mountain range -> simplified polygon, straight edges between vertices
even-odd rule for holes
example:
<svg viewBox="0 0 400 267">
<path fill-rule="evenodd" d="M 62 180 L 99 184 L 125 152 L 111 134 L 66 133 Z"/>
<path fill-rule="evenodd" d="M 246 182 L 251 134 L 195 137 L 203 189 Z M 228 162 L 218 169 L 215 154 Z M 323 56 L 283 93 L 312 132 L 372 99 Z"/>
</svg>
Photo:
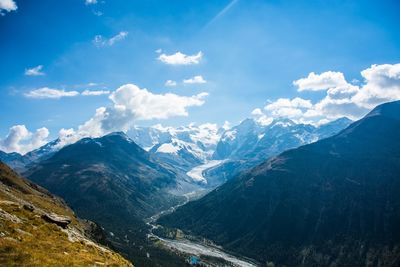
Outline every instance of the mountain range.
<svg viewBox="0 0 400 267">
<path fill-rule="evenodd" d="M 26 177 L 65 199 L 72 208 L 80 216 L 99 223 L 105 230 L 105 238 L 113 247 L 133 261 L 138 266 L 159 266 L 167 261 L 172 266 L 185 266 L 180 258 L 156 246 L 147 239 L 148 227 L 145 222 L 147 218 L 185 201 L 184 194 L 205 188 L 212 189 L 243 173 L 262 162 L 284 151 L 334 135 L 349 125 L 352 121 L 343 118 L 320 126 L 298 124 L 286 119 L 277 119 L 265 126 L 254 119 L 247 119 L 231 129 L 218 128 L 214 125 L 190 126 L 177 128 L 156 126 L 150 127 L 136 127 L 126 134 L 118 132 L 97 138 L 84 138 L 72 144 L 60 148 L 58 139 L 22 156 L 16 153 L 0 153 L 1 160 L 7 162 Z M 199 232 L 190 224 L 183 230 L 193 229 L 193 233 L 211 237 L 216 235 Z M 201 173 L 196 174 L 203 180 L 194 179 L 190 173 L 198 168 Z M 225 244 L 218 236 L 216 240 L 228 248 L 236 251 L 236 247 Z M 216 193 L 212 192 L 200 201 L 205 201 Z M 238 253 L 253 257 L 244 250 Z M 203 219 L 193 216 L 200 223 Z M 166 223 L 169 227 L 174 225 Z"/>
<path fill-rule="evenodd" d="M 36 149 L 29 152 L 24 155 L 15 152 L 7 153 L 0 150 L 0 161 L 4 162 L 15 170 L 21 173 L 25 171 L 35 164 L 39 162 L 49 158 L 62 147 L 59 146 L 60 142 L 58 138 Z"/>
<path fill-rule="evenodd" d="M 314 142 L 321 139 L 331 136 L 339 132 L 348 126 L 352 121 L 346 118 L 341 118 L 331 122 L 317 126 L 306 124 L 296 123 L 291 120 L 290 119 L 275 119 L 271 124 L 263 125 L 252 119 L 247 119 L 243 121 L 237 126 L 224 132 L 221 137 L 212 158 L 216 160 L 224 160 L 224 163 L 205 171 L 204 175 L 211 185 L 219 185 L 241 172 L 255 166 L 269 158 L 290 149 Z"/>
<path fill-rule="evenodd" d="M 202 198 L 188 203 L 171 214 L 160 218 L 159 223 L 166 227 L 179 228 L 188 233 L 208 238 L 227 249 L 257 259 L 264 266 L 400 266 L 400 242 L 400 160 L 400 101 L 379 105 L 362 119 L 352 124 L 334 136 L 294 149 L 288 150 L 235 177 Z"/>
<path fill-rule="evenodd" d="M 84 138 L 73 144 L 64 147 L 47 159 L 36 164 L 24 173 L 26 177 L 49 190 L 53 193 L 63 198 L 79 216 L 99 223 L 107 233 L 107 238 L 117 250 L 122 252 L 139 266 L 153 266 L 147 259 L 147 254 L 162 254 L 147 243 L 146 235 L 148 227 L 143 220 L 158 212 L 182 202 L 184 198 L 174 194 L 185 186 L 185 177 L 172 167 L 159 161 L 154 156 L 140 147 L 122 132 L 117 132 L 98 138 Z"/>
<path fill-rule="evenodd" d="M 203 124 L 198 126 L 193 124 L 189 124 L 191 125 L 174 128 L 175 127 L 162 127 L 161 125 L 157 125 L 149 127 L 141 127 L 137 126 L 128 132 L 128 135 L 139 145 L 146 150 L 154 154 L 161 159 L 186 172 L 198 165 L 204 163 L 211 158 L 224 128 L 219 128 L 214 124 Z"/>
</svg>

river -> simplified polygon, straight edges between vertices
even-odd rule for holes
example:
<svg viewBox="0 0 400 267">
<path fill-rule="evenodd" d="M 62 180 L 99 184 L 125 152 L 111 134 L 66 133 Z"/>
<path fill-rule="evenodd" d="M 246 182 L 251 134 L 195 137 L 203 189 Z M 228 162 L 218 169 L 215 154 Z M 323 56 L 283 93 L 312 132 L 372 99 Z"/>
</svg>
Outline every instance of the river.
<svg viewBox="0 0 400 267">
<path fill-rule="evenodd" d="M 187 203 L 192 199 L 196 198 L 196 196 L 204 193 L 203 189 L 183 195 L 187 198 L 183 203 L 180 204 L 163 211 L 151 217 L 147 220 L 147 224 L 151 227 L 148 236 L 157 239 L 162 242 L 163 245 L 171 249 L 177 250 L 183 253 L 198 256 L 201 260 L 201 256 L 208 256 L 222 259 L 230 263 L 234 266 L 239 267 L 256 267 L 259 266 L 249 259 L 238 257 L 234 255 L 230 254 L 222 249 L 222 248 L 194 241 L 185 239 L 179 240 L 168 239 L 155 235 L 153 230 L 160 226 L 155 223 L 160 216 L 171 213 L 181 206 Z M 222 163 L 222 161 L 212 161 L 205 164 L 196 167 L 191 170 L 188 174 L 190 173 L 199 177 L 203 177 L 203 172 L 207 169 L 218 165 Z"/>
</svg>

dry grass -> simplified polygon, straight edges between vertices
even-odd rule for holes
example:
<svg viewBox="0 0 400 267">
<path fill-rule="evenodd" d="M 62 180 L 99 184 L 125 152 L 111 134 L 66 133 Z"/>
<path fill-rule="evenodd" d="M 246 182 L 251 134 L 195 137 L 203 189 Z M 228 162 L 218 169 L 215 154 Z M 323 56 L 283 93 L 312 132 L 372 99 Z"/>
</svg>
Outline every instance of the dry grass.
<svg viewBox="0 0 400 267">
<path fill-rule="evenodd" d="M 68 236 L 68 232 L 81 233 L 84 227 L 80 221 L 74 216 L 73 212 L 58 199 L 50 197 L 47 195 L 27 187 L 29 192 L 10 186 L 5 186 L 2 180 L 0 185 L 0 266 L 132 266 L 132 264 L 116 253 L 107 248 L 102 247 L 92 242 L 82 235 L 78 235 L 77 239 L 73 242 Z M 62 215 L 66 215 L 72 218 L 72 224 L 65 230 L 58 226 L 44 221 L 41 217 L 41 212 L 53 212 Z M 23 188 L 27 186 L 26 181 L 20 181 L 17 176 L 11 178 Z M 29 203 L 35 206 L 35 211 L 30 211 L 23 208 L 23 203 Z M 4 178 L 5 171 L 0 167 L 0 178 Z M 11 174 L 6 173 L 8 177 Z"/>
</svg>

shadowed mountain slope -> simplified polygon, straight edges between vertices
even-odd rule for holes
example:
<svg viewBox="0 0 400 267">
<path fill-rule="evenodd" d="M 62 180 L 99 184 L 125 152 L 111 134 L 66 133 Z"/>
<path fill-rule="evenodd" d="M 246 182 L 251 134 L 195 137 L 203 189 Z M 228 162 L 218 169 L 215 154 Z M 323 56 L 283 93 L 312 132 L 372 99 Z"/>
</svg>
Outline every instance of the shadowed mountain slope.
<svg viewBox="0 0 400 267">
<path fill-rule="evenodd" d="M 163 225 L 178 228 L 211 239 L 229 249 L 256 259 L 262 262 L 272 262 L 277 266 L 398 266 L 400 262 L 400 168 L 400 101 L 379 105 L 363 119 L 352 124 L 335 136 L 285 152 L 236 177 L 199 200 L 186 204 L 170 215 L 163 217 L 158 221 Z"/>
</svg>

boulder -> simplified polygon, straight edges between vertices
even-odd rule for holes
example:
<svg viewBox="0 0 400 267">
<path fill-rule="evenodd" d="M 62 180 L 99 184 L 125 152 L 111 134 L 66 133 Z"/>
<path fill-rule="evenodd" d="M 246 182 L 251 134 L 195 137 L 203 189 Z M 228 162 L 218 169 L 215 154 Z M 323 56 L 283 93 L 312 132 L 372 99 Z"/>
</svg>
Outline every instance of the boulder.
<svg viewBox="0 0 400 267">
<path fill-rule="evenodd" d="M 51 214 L 43 214 L 42 217 L 44 220 L 50 223 L 53 223 L 57 225 L 63 227 L 61 228 L 66 228 L 71 222 L 71 218 L 67 216 L 58 215 L 53 213 Z"/>
</svg>

